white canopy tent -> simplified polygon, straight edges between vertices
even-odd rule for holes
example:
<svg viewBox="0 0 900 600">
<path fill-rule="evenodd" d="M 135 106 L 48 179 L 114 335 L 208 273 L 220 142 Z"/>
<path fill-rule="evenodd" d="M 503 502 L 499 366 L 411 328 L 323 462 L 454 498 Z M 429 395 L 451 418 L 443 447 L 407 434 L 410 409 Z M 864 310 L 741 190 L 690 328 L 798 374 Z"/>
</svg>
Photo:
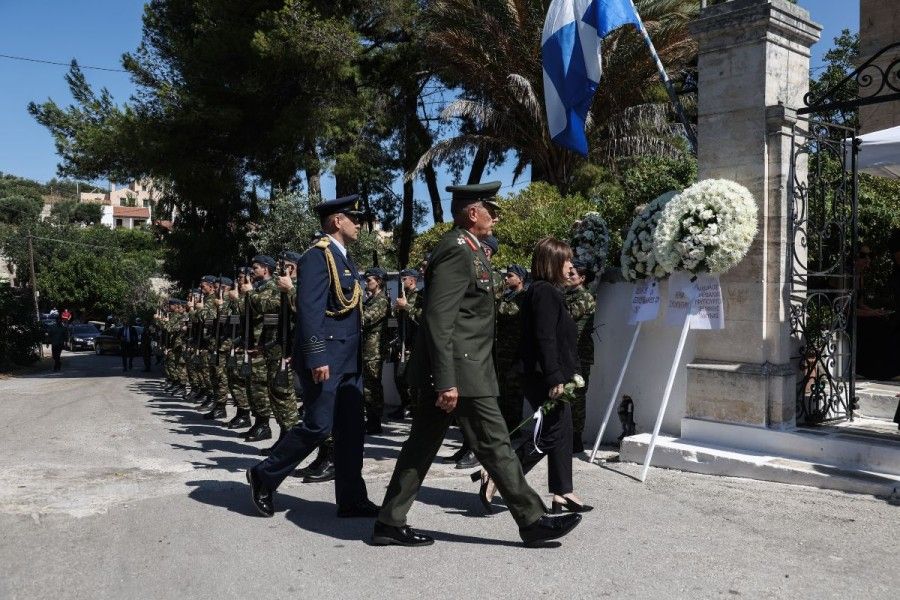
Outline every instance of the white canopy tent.
<svg viewBox="0 0 900 600">
<path fill-rule="evenodd" d="M 900 178 L 900 126 L 894 127 L 858 136 L 861 142 L 857 159 L 858 171 L 878 176 L 896 179 Z"/>
</svg>

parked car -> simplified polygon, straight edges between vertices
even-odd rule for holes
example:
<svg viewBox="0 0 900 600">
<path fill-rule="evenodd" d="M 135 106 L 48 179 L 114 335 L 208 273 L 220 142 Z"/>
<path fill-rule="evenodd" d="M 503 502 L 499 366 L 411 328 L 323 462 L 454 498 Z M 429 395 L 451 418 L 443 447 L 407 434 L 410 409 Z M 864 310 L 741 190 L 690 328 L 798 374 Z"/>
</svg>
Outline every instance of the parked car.
<svg viewBox="0 0 900 600">
<path fill-rule="evenodd" d="M 95 325 L 87 323 L 88 324 L 73 324 L 68 327 L 68 337 L 67 346 L 68 350 L 73 351 L 84 349 L 94 349 L 95 345 L 95 340 L 102 334 Z"/>
<path fill-rule="evenodd" d="M 99 355 L 108 354 L 118 354 L 121 352 L 119 334 L 122 328 L 121 326 L 115 326 L 105 330 L 96 338 L 94 346 L 95 353 Z M 144 327 L 134 326 L 137 334 L 137 339 L 135 343 L 136 349 Z M 135 349 L 135 353 L 139 352 Z"/>
</svg>

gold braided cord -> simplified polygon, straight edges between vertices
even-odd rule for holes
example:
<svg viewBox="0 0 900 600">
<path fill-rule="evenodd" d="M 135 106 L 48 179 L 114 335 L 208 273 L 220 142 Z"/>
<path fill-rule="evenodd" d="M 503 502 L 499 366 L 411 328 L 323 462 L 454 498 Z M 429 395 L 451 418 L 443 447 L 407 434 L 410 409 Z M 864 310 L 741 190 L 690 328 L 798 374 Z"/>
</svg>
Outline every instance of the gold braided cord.
<svg viewBox="0 0 900 600">
<path fill-rule="evenodd" d="M 315 246 L 323 249 L 330 280 L 336 301 L 340 308 L 336 311 L 330 311 L 326 309 L 326 315 L 333 318 L 345 316 L 359 306 L 362 298 L 362 290 L 357 278 L 354 276 L 354 287 L 350 299 L 345 296 L 342 289 L 339 276 L 334 258 L 331 252 L 326 249 L 329 243 L 327 238 L 322 238 Z"/>
</svg>

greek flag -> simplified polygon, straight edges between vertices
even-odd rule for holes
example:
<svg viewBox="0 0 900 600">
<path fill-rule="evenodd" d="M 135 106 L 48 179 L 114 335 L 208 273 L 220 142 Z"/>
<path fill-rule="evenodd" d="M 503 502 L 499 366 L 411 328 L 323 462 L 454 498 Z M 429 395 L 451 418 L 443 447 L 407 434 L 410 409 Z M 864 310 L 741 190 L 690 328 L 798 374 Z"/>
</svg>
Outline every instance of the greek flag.
<svg viewBox="0 0 900 600">
<path fill-rule="evenodd" d="M 585 119 L 601 77 L 600 40 L 617 28 L 630 23 L 640 28 L 640 19 L 631 0 L 553 0 L 548 10 L 542 36 L 544 92 L 549 130 L 553 140 L 561 145 L 586 156 L 588 151 L 584 129 Z"/>
</svg>

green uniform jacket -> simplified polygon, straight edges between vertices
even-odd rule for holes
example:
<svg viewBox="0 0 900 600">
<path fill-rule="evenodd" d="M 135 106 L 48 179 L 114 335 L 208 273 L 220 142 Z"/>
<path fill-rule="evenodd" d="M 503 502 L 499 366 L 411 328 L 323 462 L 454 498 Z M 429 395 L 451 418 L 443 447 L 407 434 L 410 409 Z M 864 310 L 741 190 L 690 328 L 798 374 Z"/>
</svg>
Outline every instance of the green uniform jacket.
<svg viewBox="0 0 900 600">
<path fill-rule="evenodd" d="M 482 397 L 497 396 L 499 392 L 493 357 L 495 300 L 490 261 L 482 251 L 480 244 L 472 234 L 455 227 L 443 236 L 433 251 L 426 275 L 426 298 L 416 346 L 407 368 L 411 385 L 421 388 L 432 387 L 439 392 L 456 386 L 461 397 Z"/>
<path fill-rule="evenodd" d="M 390 305 L 386 294 L 383 290 L 365 300 L 363 307 L 362 330 L 363 340 L 362 361 L 383 361 L 387 350 L 387 335 L 388 319 L 390 315 Z"/>
<path fill-rule="evenodd" d="M 566 290 L 565 301 L 568 311 L 576 323 L 577 329 L 577 350 L 579 361 L 583 363 L 593 363 L 594 357 L 594 316 L 596 309 L 596 301 L 594 295 L 582 285 L 581 288 Z"/>
</svg>

